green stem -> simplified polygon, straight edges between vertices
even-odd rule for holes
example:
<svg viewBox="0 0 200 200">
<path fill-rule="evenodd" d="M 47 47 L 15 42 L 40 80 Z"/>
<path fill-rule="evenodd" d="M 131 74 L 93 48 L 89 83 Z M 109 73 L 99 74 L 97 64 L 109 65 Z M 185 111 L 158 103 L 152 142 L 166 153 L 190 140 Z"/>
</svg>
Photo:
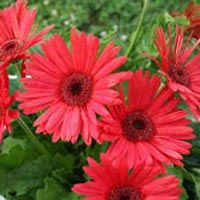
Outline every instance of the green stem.
<svg viewBox="0 0 200 200">
<path fill-rule="evenodd" d="M 20 69 L 21 67 L 19 61 L 15 63 L 16 71 L 17 71 L 18 79 L 20 79 L 21 75 Z"/>
<path fill-rule="evenodd" d="M 20 116 L 17 120 L 17 121 L 19 124 L 23 129 L 27 135 L 30 140 L 40 153 L 41 153 L 46 156 L 50 158 L 52 158 L 50 154 L 45 148 L 38 140 L 30 129 L 21 117 Z"/>
<path fill-rule="evenodd" d="M 131 42 L 127 50 L 125 55 L 128 56 L 133 48 L 135 44 L 135 42 L 137 38 L 142 24 L 147 7 L 148 1 L 149 0 L 144 0 L 144 3 L 142 11 L 140 15 L 140 17 L 139 22 L 137 26 L 136 31 L 133 32 L 131 36 Z"/>
</svg>

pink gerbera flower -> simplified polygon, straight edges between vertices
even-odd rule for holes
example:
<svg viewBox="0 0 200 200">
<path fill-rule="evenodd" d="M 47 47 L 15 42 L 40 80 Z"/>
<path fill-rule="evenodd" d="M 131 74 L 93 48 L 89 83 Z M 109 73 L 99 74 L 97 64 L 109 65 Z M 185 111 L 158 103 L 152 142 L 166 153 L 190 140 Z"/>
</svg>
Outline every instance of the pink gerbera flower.
<svg viewBox="0 0 200 200">
<path fill-rule="evenodd" d="M 187 7 L 184 12 L 184 14 L 188 19 L 190 22 L 190 24 L 186 27 L 188 31 L 190 31 L 191 32 L 193 37 L 197 39 L 199 39 L 200 37 L 200 6 L 199 4 L 195 4 L 191 1 Z"/>
<path fill-rule="evenodd" d="M 11 96 L 9 96 L 8 81 L 8 76 L 6 72 L 3 72 L 0 76 L 0 113 L 0 144 L 2 141 L 2 139 L 4 131 L 7 130 L 10 132 L 11 132 L 11 123 L 12 119 L 14 119 L 18 118 L 19 114 L 18 111 L 9 109 L 10 105 L 15 101 L 17 93 Z"/>
<path fill-rule="evenodd" d="M 34 21 L 36 14 L 36 10 L 28 10 L 27 8 L 27 4 L 26 0 L 17 0 L 16 4 L 14 5 L 13 3 L 10 7 L 3 9 L 5 10 L 0 11 L 0 44 L 0 72 L 4 71 L 10 62 L 14 59 L 23 59 L 27 57 L 26 52 L 27 49 L 41 41 L 43 36 L 51 29 L 53 28 L 53 26 L 49 26 L 44 29 L 43 31 L 38 34 L 35 34 L 36 27 L 32 31 Z"/>
<path fill-rule="evenodd" d="M 103 118 L 99 124 L 100 138 L 101 141 L 112 141 L 111 145 L 106 153 L 114 163 L 126 162 L 130 168 L 134 167 L 137 163 L 145 161 L 149 164 L 153 164 L 155 162 L 159 164 L 165 163 L 170 164 L 182 165 L 182 154 L 189 154 L 189 150 L 192 145 L 184 141 L 185 140 L 193 139 L 194 137 L 192 128 L 188 126 L 190 124 L 190 120 L 186 119 L 187 113 L 186 111 L 176 108 L 179 102 L 179 99 L 175 98 L 172 91 L 167 86 L 160 88 L 160 79 L 156 74 L 150 79 L 149 71 L 142 74 L 142 70 L 137 70 L 129 80 L 128 99 L 128 105 L 126 105 L 125 100 L 122 104 L 114 106 L 110 106 L 110 114 Z M 121 99 L 124 99 L 123 94 Z"/>
<path fill-rule="evenodd" d="M 22 80 L 25 92 L 19 98 L 22 102 L 20 108 L 24 109 L 25 114 L 35 113 L 42 110 L 46 111 L 35 121 L 34 126 L 38 126 L 37 132 L 52 133 L 54 142 L 59 139 L 69 141 L 75 144 L 80 132 L 85 143 L 90 145 L 92 137 L 98 139 L 98 133 L 96 129 L 97 119 L 96 114 L 104 116 L 108 113 L 104 105 L 114 105 L 120 103 L 118 92 L 110 88 L 121 81 L 127 79 L 131 76 L 132 72 L 122 72 L 110 74 L 126 61 L 126 57 L 121 57 L 115 58 L 121 47 L 114 47 L 112 42 L 106 46 L 102 53 L 98 57 L 99 39 L 91 35 L 87 36 L 83 31 L 79 36 L 74 28 L 71 32 L 71 53 L 65 43 L 59 35 L 55 35 L 47 42 L 42 45 L 44 56 L 37 53 L 31 56 L 31 61 L 27 63 L 27 73 L 32 78 L 26 78 Z"/>
<path fill-rule="evenodd" d="M 159 168 L 155 166 L 148 166 L 141 163 L 130 172 L 128 167 L 122 163 L 120 165 L 114 166 L 112 164 L 105 155 L 101 155 L 101 163 L 99 164 L 91 158 L 87 158 L 89 166 L 83 168 L 86 174 L 92 178 L 92 180 L 85 183 L 76 184 L 72 189 L 73 191 L 82 195 L 86 196 L 85 200 L 179 200 L 179 195 L 183 192 L 178 186 L 179 182 L 177 178 L 173 175 L 167 176 L 163 176 L 159 178 L 156 178 L 159 172 Z"/>
<path fill-rule="evenodd" d="M 200 116 L 200 53 L 196 54 L 194 57 L 190 58 L 191 54 L 200 42 L 200 38 L 192 47 L 188 47 L 190 39 L 189 37 L 184 45 L 184 35 L 183 28 L 176 27 L 176 34 L 174 42 L 172 40 L 171 29 L 169 25 L 168 35 L 169 35 L 168 45 L 167 45 L 163 29 L 159 26 L 156 30 L 156 35 L 154 39 L 154 42 L 158 51 L 160 55 L 160 61 L 158 58 L 148 55 L 147 56 L 153 60 L 154 60 L 157 65 L 160 69 L 163 74 L 167 77 L 169 87 L 174 91 L 178 91 L 180 95 L 185 101 L 189 107 L 196 120 L 198 120 Z"/>
<path fill-rule="evenodd" d="M 187 17 L 187 18 L 189 21 L 189 25 L 186 26 L 186 30 L 190 32 L 194 38 L 199 39 L 200 37 L 200 5 L 198 4 L 196 4 L 192 1 L 190 1 L 190 2 L 186 8 L 183 13 L 178 13 L 176 12 L 172 13 L 172 16 L 183 16 Z"/>
</svg>

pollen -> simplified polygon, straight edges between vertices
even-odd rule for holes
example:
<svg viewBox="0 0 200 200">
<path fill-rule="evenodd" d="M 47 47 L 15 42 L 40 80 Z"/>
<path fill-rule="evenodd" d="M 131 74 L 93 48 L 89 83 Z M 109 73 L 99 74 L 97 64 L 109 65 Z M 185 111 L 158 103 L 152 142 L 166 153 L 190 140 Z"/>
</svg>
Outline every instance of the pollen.
<svg viewBox="0 0 200 200">
<path fill-rule="evenodd" d="M 124 134 L 124 135 L 128 140 L 133 141 L 143 141 L 143 140 L 147 141 L 151 139 L 155 132 L 155 129 L 152 121 L 149 116 L 147 116 L 144 112 L 136 110 L 133 111 L 129 112 L 128 112 L 122 122 L 122 127 Z"/>
<path fill-rule="evenodd" d="M 68 76 L 62 81 L 61 86 L 61 94 L 64 100 L 68 105 L 73 106 L 71 105 L 83 106 L 88 103 L 92 94 L 92 78 L 89 76 L 83 73 L 77 72 L 78 73 L 74 73 Z"/>
<path fill-rule="evenodd" d="M 0 45 L 0 60 L 5 60 L 8 56 L 12 56 L 12 57 L 16 55 L 14 54 L 17 54 L 19 50 L 23 47 L 23 41 L 19 39 L 14 39 L 6 41 Z"/>
<path fill-rule="evenodd" d="M 141 199 L 140 194 L 136 189 L 131 186 L 123 186 L 115 188 L 114 188 L 110 191 L 108 200 L 139 200 Z"/>
<path fill-rule="evenodd" d="M 184 68 L 182 69 L 175 66 L 170 66 L 169 71 L 169 75 L 172 79 L 173 81 L 183 85 L 185 86 L 189 86 L 190 81 L 188 73 L 184 70 Z"/>
</svg>

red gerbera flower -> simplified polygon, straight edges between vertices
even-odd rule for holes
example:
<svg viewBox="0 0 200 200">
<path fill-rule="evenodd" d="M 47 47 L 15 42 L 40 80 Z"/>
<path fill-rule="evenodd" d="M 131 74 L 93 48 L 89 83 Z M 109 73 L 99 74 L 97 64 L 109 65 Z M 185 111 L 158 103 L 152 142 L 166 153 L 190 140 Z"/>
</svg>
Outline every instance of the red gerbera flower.
<svg viewBox="0 0 200 200">
<path fill-rule="evenodd" d="M 46 108 L 46 112 L 35 121 L 34 126 L 38 126 L 37 133 L 41 132 L 52 133 L 54 142 L 59 139 L 73 142 L 76 142 L 80 132 L 85 143 L 90 145 L 92 137 L 98 139 L 98 134 L 96 128 L 97 121 L 96 114 L 104 116 L 108 113 L 104 105 L 113 105 L 119 103 L 118 92 L 109 88 L 131 76 L 132 72 L 123 72 L 112 74 L 111 73 L 126 61 L 126 57 L 115 58 L 121 47 L 114 47 L 113 43 L 108 44 L 99 57 L 97 58 L 99 43 L 99 39 L 91 35 L 87 36 L 83 31 L 79 36 L 73 28 L 71 34 L 71 53 L 68 49 L 65 43 L 59 35 L 55 35 L 47 42 L 42 45 L 42 49 L 45 55 L 45 57 L 36 53 L 31 56 L 31 61 L 27 63 L 28 68 L 26 72 L 32 77 L 23 79 L 25 92 L 21 94 L 20 99 L 22 103 L 19 107 L 23 109 L 25 114 L 35 113 Z"/>
<path fill-rule="evenodd" d="M 191 1 L 186 9 L 185 8 L 184 15 L 187 17 L 190 22 L 190 24 L 186 27 L 188 31 L 189 31 L 193 34 L 191 35 L 197 39 L 199 39 L 200 37 L 200 5 L 196 4 L 195 4 Z"/>
<path fill-rule="evenodd" d="M 34 20 L 36 15 L 36 10 L 28 10 L 27 8 L 27 4 L 26 0 L 17 0 L 16 4 L 4 9 L 3 11 L 0 11 L 0 62 L 1 60 L 0 67 L 0 72 L 4 71 L 5 69 L 8 65 L 13 59 L 22 59 L 26 57 L 27 57 L 26 52 L 25 52 L 27 49 L 41 41 L 43 36 L 51 29 L 53 28 L 53 26 L 49 26 L 44 29 L 43 31 L 36 35 L 35 32 L 36 28 L 34 26 L 34 31 L 31 31 L 33 27 Z"/>
<path fill-rule="evenodd" d="M 169 87 L 174 91 L 178 91 L 180 95 L 185 101 L 189 107 L 192 113 L 197 121 L 199 119 L 200 111 L 200 59 L 200 53 L 191 58 L 189 57 L 200 42 L 199 39 L 192 47 L 188 47 L 190 39 L 189 37 L 184 45 L 184 35 L 183 28 L 176 27 L 176 34 L 175 39 L 173 44 L 171 33 L 171 29 L 169 25 L 168 33 L 169 37 L 168 45 L 167 45 L 163 29 L 159 26 L 156 30 L 156 35 L 154 39 L 154 42 L 159 53 L 161 59 L 159 60 L 155 57 L 147 55 L 150 58 L 155 61 L 155 62 L 162 72 L 167 78 Z"/>
<path fill-rule="evenodd" d="M 179 16 L 183 15 L 183 16 L 187 17 L 187 18 L 189 21 L 190 22 L 189 25 L 186 26 L 186 30 L 187 30 L 191 33 L 194 38 L 199 39 L 200 37 L 200 5 L 196 4 L 195 3 L 191 1 L 188 5 L 186 9 L 185 9 L 183 13 L 177 13 L 175 12 L 171 14 L 174 16 Z"/>
<path fill-rule="evenodd" d="M 17 92 L 13 96 L 9 96 L 8 81 L 8 76 L 6 72 L 5 72 L 0 75 L 0 112 L 0 143 L 2 142 L 3 132 L 7 129 L 10 133 L 11 131 L 11 123 L 12 119 L 14 119 L 18 118 L 19 114 L 18 111 L 14 110 L 10 110 L 9 108 L 11 104 L 15 101 Z"/>
<path fill-rule="evenodd" d="M 153 162 L 181 165 L 182 154 L 189 154 L 189 150 L 192 145 L 182 140 L 194 139 L 194 137 L 192 128 L 187 126 L 190 124 L 190 120 L 186 119 L 187 113 L 186 111 L 176 108 L 179 102 L 179 99 L 175 98 L 172 91 L 166 86 L 161 89 L 160 86 L 160 78 L 154 74 L 151 80 L 150 77 L 149 72 L 145 72 L 144 77 L 142 74 L 142 70 L 137 70 L 129 80 L 128 99 L 129 103 L 127 107 L 125 100 L 122 104 L 110 107 L 110 114 L 103 118 L 99 124 L 100 140 L 112 141 L 111 145 L 106 153 L 114 163 L 124 162 L 128 163 L 130 169 L 142 161 L 145 161 L 149 164 L 153 164 Z M 121 99 L 124 99 L 123 94 Z"/>
<path fill-rule="evenodd" d="M 92 178 L 92 180 L 85 183 L 76 184 L 72 189 L 75 192 L 87 196 L 84 200 L 179 200 L 179 195 L 183 192 L 178 186 L 179 182 L 177 178 L 173 175 L 156 178 L 159 172 L 159 168 L 145 165 L 141 163 L 130 172 L 128 167 L 122 163 L 121 165 L 113 166 L 105 155 L 101 155 L 101 163 L 99 164 L 91 158 L 87 158 L 89 166 L 83 168 L 86 174 Z"/>
</svg>

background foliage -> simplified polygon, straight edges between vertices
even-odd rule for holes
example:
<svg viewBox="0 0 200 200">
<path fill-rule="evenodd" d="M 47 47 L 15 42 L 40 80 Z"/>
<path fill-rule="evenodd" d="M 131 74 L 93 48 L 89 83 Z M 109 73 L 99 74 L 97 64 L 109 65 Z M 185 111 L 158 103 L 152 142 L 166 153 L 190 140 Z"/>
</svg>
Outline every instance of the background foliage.
<svg viewBox="0 0 200 200">
<path fill-rule="evenodd" d="M 53 144 L 50 137 L 41 135 L 36 136 L 52 156 L 50 157 L 40 154 L 25 134 L 17 122 L 13 122 L 13 135 L 7 135 L 0 147 L 0 193 L 8 200 L 53 200 L 57 199 L 62 200 L 76 200 L 81 199 L 70 191 L 70 189 L 74 183 L 83 182 L 86 178 L 82 170 L 82 166 L 87 164 L 85 157 L 91 156 L 98 160 L 99 153 L 106 150 L 107 144 L 101 146 L 95 143 L 90 146 L 84 145 L 80 139 L 75 145 L 66 142 L 59 142 Z M 130 35 L 135 31 L 142 7 L 142 1 L 136 0 L 132 1 L 126 0 L 101 0 L 97 1 L 89 0 L 46 0 L 42 1 L 36 0 L 29 0 L 29 7 L 36 7 L 38 11 L 37 19 L 38 29 L 50 24 L 55 24 L 55 28 L 49 35 L 58 32 L 68 41 L 70 28 L 74 26 L 89 33 L 93 33 L 101 38 L 102 47 L 108 42 L 112 40 L 118 45 L 122 46 L 121 54 L 125 53 L 129 44 Z M 154 54 L 156 53 L 151 40 L 155 26 L 160 25 L 166 26 L 167 23 L 178 24 L 188 23 L 184 18 L 179 19 L 170 17 L 169 13 L 173 11 L 182 11 L 189 1 L 170 0 L 170 1 L 150 0 L 142 27 L 138 36 L 135 47 L 131 53 L 128 61 L 123 70 L 127 69 L 134 70 L 140 67 L 147 68 L 153 72 L 157 70 L 154 64 L 148 59 L 141 57 L 140 53 L 144 51 Z M 194 122 L 192 124 L 197 137 L 193 144 L 192 154 L 184 158 L 185 168 L 173 167 L 168 168 L 169 173 L 173 173 L 180 178 L 182 187 L 185 187 L 185 192 L 180 199 L 187 199 L 196 200 L 200 199 L 200 125 Z M 36 116 L 32 115 L 22 117 L 33 130 L 32 123 Z M 0 0 L 0 10 L 14 1 L 10 0 Z M 11 80 L 12 84 L 11 92 L 15 89 L 20 87 L 16 80 Z M 14 73 L 12 66 L 10 68 L 10 74 Z M 33 50 L 39 51 L 38 45 Z"/>
</svg>

